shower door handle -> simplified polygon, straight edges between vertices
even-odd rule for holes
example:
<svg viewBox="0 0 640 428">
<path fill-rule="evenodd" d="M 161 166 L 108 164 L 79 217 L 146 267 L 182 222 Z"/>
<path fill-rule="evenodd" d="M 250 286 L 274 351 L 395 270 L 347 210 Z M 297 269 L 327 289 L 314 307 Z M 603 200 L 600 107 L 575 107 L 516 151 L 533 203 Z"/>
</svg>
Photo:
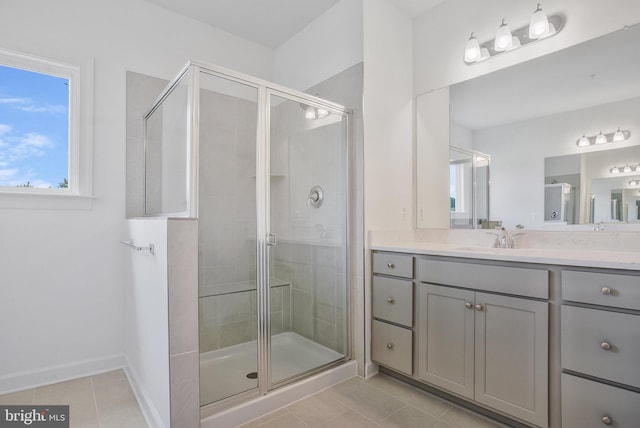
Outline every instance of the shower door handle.
<svg viewBox="0 0 640 428">
<path fill-rule="evenodd" d="M 277 239 L 276 235 L 272 233 L 268 233 L 267 235 L 267 239 L 266 240 L 267 246 L 276 246 L 277 244 Z"/>
</svg>

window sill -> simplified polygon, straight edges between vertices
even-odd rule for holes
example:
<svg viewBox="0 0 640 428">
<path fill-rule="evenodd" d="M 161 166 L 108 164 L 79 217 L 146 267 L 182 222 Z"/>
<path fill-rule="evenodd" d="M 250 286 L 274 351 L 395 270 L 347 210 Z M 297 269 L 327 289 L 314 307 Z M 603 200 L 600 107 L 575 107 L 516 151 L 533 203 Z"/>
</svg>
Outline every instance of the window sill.
<svg viewBox="0 0 640 428">
<path fill-rule="evenodd" d="M 28 193 L 0 192 L 0 209 L 20 209 L 43 210 L 90 210 L 95 196 L 91 196 L 59 193 L 55 194 L 51 193 L 44 193 L 30 192 Z"/>
</svg>

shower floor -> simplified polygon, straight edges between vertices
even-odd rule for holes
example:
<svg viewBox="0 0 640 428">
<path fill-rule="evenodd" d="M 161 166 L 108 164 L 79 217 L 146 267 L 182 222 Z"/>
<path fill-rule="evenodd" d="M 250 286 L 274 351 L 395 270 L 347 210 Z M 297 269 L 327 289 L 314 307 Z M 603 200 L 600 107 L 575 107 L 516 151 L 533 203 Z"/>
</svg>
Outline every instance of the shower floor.
<svg viewBox="0 0 640 428">
<path fill-rule="evenodd" d="M 201 354 L 200 359 L 200 402 L 202 406 L 257 387 L 257 379 L 247 378 L 248 374 L 257 372 L 257 344 L 255 340 L 237 345 Z M 286 332 L 272 336 L 271 342 L 272 350 L 271 362 L 272 366 L 272 381 L 282 380 L 342 358 L 345 356 L 293 332 Z"/>
</svg>

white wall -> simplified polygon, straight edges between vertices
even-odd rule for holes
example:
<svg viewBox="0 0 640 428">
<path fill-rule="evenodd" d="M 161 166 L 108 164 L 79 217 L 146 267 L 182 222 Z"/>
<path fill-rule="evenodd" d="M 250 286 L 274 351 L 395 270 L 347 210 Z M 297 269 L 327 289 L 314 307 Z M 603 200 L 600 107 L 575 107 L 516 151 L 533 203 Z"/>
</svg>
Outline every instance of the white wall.
<svg viewBox="0 0 640 428">
<path fill-rule="evenodd" d="M 46 210 L 0 209 L 0 255 L 2 275 L 2 298 L 0 302 L 0 342 L 3 350 L 0 354 L 0 392 L 46 383 L 121 366 L 124 347 L 124 290 L 130 283 L 126 260 L 130 252 L 117 241 L 128 238 L 125 223 L 125 70 L 171 79 L 190 58 L 211 62 L 268 79 L 272 77 L 273 53 L 268 49 L 138 0 L 63 0 L 55 2 L 44 0 L 4 2 L 0 16 L 0 46 L 72 63 L 95 58 L 94 191 L 95 199 L 90 210 Z"/>
<path fill-rule="evenodd" d="M 337 74 L 362 61 L 363 55 L 362 0 L 342 0 L 308 25 L 286 42 L 275 50 L 275 57 L 273 81 L 288 87 L 303 91 Z"/>
<path fill-rule="evenodd" d="M 412 42 L 411 19 L 386 0 L 365 0 L 363 9 L 364 29 L 364 102 L 363 106 L 364 124 L 364 231 L 401 229 L 408 230 L 413 228 L 413 140 L 412 122 L 413 108 L 411 92 L 411 51 Z M 363 293 L 358 293 L 356 318 L 365 320 L 363 329 L 356 332 L 356 340 L 365 342 L 365 365 L 363 374 L 368 375 L 375 369 L 370 360 L 370 289 L 370 264 L 368 237 L 365 241 L 365 281 Z"/>
<path fill-rule="evenodd" d="M 596 0 L 558 0 L 541 4 L 548 15 L 561 14 L 565 16 L 566 21 L 564 29 L 556 36 L 543 42 L 523 48 L 478 64 L 468 66 L 463 61 L 464 46 L 472 30 L 481 43 L 493 38 L 503 17 L 513 30 L 527 25 L 537 4 L 510 0 L 449 0 L 414 20 L 413 34 L 414 42 L 414 62 L 413 66 L 414 78 L 414 95 L 453 84 L 588 40 L 632 24 L 640 22 L 640 2 L 633 0 L 602 1 Z"/>
<path fill-rule="evenodd" d="M 411 93 L 412 69 L 412 20 L 387 0 L 365 0 L 364 5 L 364 119 L 365 144 L 364 155 L 365 172 L 365 230 L 411 229 L 413 225 L 413 169 L 412 124 L 413 106 Z"/>
</svg>

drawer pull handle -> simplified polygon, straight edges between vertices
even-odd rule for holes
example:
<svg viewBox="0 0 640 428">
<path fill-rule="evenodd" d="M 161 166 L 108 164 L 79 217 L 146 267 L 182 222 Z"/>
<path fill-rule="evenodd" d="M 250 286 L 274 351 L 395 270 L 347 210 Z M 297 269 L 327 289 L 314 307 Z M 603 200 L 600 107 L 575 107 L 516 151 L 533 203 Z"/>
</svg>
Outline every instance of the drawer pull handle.
<svg viewBox="0 0 640 428">
<path fill-rule="evenodd" d="M 602 422 L 606 425 L 611 425 L 612 423 L 612 419 L 608 416 L 603 416 L 602 418 Z"/>
<path fill-rule="evenodd" d="M 389 304 L 393 304 L 394 303 L 394 299 L 392 297 L 388 297 L 386 300 Z"/>
<path fill-rule="evenodd" d="M 483 310 L 483 306 L 481 304 L 477 304 L 476 306 L 475 304 L 475 308 L 477 311 L 481 311 Z"/>
<path fill-rule="evenodd" d="M 465 306 L 467 309 L 471 309 L 473 308 L 473 304 L 469 302 L 465 302 Z"/>
<path fill-rule="evenodd" d="M 393 349 L 394 346 L 393 343 L 389 343 L 385 346 L 390 350 Z"/>
<path fill-rule="evenodd" d="M 387 267 L 391 269 L 395 269 L 395 264 L 393 263 L 389 263 L 388 262 Z"/>
<path fill-rule="evenodd" d="M 612 291 L 611 289 L 607 287 L 603 287 L 601 290 L 602 294 L 607 295 L 611 295 Z"/>
<path fill-rule="evenodd" d="M 610 350 L 611 348 L 611 347 L 610 343 L 606 342 L 602 342 L 601 345 L 600 345 L 603 350 Z"/>
</svg>

